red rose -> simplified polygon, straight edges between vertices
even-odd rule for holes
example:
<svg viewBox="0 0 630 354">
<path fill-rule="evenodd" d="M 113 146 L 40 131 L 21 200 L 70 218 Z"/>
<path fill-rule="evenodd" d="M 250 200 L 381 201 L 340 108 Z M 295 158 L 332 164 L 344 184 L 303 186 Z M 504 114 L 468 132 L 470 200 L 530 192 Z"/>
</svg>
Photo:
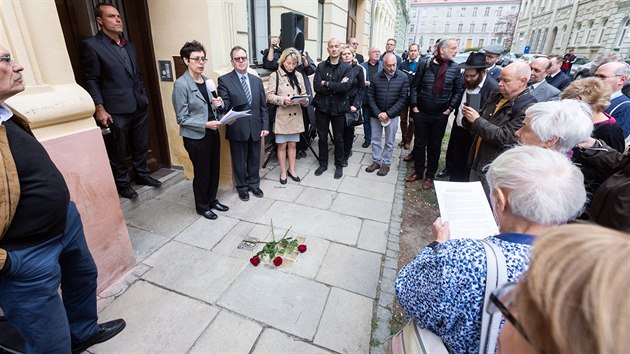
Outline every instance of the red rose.
<svg viewBox="0 0 630 354">
<path fill-rule="evenodd" d="M 274 258 L 273 262 L 276 267 L 280 266 L 283 262 L 283 260 L 280 256 Z"/>
<path fill-rule="evenodd" d="M 300 253 L 303 253 L 307 251 L 307 246 L 303 244 L 302 244 L 297 247 L 297 248 Z"/>
<path fill-rule="evenodd" d="M 260 256 L 255 256 L 250 259 L 250 263 L 254 266 L 258 266 L 259 265 L 261 261 L 259 257 Z"/>
</svg>

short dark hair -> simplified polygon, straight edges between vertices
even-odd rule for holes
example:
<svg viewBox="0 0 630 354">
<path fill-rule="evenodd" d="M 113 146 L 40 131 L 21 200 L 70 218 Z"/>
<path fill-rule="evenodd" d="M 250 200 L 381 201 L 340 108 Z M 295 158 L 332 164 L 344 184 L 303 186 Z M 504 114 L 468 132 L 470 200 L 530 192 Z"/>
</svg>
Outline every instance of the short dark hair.
<svg viewBox="0 0 630 354">
<path fill-rule="evenodd" d="M 408 49 L 411 49 L 412 46 L 416 46 L 418 49 L 418 51 L 420 51 L 420 47 L 417 43 L 413 43 L 409 45 Z"/>
<path fill-rule="evenodd" d="M 396 39 L 392 38 L 388 38 L 386 42 L 393 41 L 395 45 L 397 43 Z"/>
<path fill-rule="evenodd" d="M 94 13 L 95 17 L 102 17 L 102 7 L 107 6 L 111 7 L 117 10 L 119 9 L 115 6 L 111 4 L 105 3 L 101 3 L 97 5 L 96 5 L 94 9 Z"/>
<path fill-rule="evenodd" d="M 186 42 L 182 48 L 180 50 L 180 56 L 183 58 L 189 59 L 192 52 L 202 51 L 205 57 L 206 53 L 204 46 L 199 42 L 195 40 L 191 41 L 193 42 Z"/>
<path fill-rule="evenodd" d="M 247 55 L 247 51 L 242 47 L 240 46 L 236 46 L 232 48 L 230 52 L 230 58 L 232 61 L 233 57 L 233 53 L 238 50 L 243 50 Z"/>
</svg>

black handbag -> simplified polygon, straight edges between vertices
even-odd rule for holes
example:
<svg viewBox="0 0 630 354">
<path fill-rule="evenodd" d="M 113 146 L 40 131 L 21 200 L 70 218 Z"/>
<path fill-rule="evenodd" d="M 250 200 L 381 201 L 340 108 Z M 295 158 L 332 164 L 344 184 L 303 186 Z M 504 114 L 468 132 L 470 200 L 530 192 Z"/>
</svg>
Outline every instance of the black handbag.
<svg viewBox="0 0 630 354">
<path fill-rule="evenodd" d="M 360 109 L 354 112 L 346 112 L 345 115 L 346 126 L 349 127 L 353 127 L 358 126 L 363 124 L 363 119 L 362 110 Z"/>
</svg>

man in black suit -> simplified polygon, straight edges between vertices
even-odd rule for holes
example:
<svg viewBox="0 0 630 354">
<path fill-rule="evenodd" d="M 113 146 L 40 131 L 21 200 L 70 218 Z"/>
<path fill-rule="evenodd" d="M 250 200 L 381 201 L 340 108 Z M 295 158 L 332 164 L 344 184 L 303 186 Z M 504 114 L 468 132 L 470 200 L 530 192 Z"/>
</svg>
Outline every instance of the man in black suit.
<svg viewBox="0 0 630 354">
<path fill-rule="evenodd" d="M 546 78 L 547 83 L 555 87 L 559 90 L 562 91 L 571 83 L 571 79 L 567 75 L 561 71 L 562 59 L 557 55 L 551 55 L 547 58 L 550 60 L 551 65 L 547 73 L 548 75 Z"/>
<path fill-rule="evenodd" d="M 161 182 L 151 177 L 146 162 L 148 147 L 148 101 L 138 65 L 135 47 L 122 37 L 123 25 L 119 12 L 114 6 L 107 4 L 100 4 L 95 7 L 95 17 L 102 30 L 95 35 L 82 41 L 80 54 L 85 80 L 85 87 L 94 101 L 96 109 L 94 116 L 101 127 L 109 127 L 116 142 L 115 146 L 107 145 L 107 150 L 114 177 L 119 194 L 126 198 L 136 198 L 137 194 L 130 185 L 131 181 L 124 157 L 128 146 L 131 151 L 133 166 L 136 173 L 136 184 L 157 187 L 161 186 Z"/>
<path fill-rule="evenodd" d="M 235 107 L 240 111 L 242 106 L 246 110 L 251 110 L 251 116 L 240 118 L 226 128 L 226 137 L 230 143 L 233 172 L 239 197 L 243 201 L 249 200 L 249 190 L 258 198 L 263 198 L 263 191 L 259 188 L 260 180 L 259 172 L 260 164 L 260 145 L 261 139 L 269 134 L 269 126 L 265 92 L 261 78 L 248 74 L 248 60 L 246 50 L 239 46 L 235 46 L 230 53 L 232 66 L 234 70 L 218 78 L 218 92 L 224 103 L 222 108 L 224 112 Z"/>
<path fill-rule="evenodd" d="M 352 37 L 350 37 L 349 39 L 348 37 L 347 43 L 352 49 L 355 54 L 355 57 L 358 63 L 360 64 L 364 62 L 364 58 L 362 54 L 357 53 L 359 43 L 358 42 L 356 38 Z"/>
<path fill-rule="evenodd" d="M 469 181 L 470 171 L 467 160 L 473 138 L 471 132 L 464 128 L 462 120 L 463 118 L 462 109 L 464 105 L 471 104 L 473 100 L 469 99 L 469 95 L 479 95 L 479 107 L 472 107 L 479 111 L 487 100 L 491 92 L 498 91 L 498 83 L 491 77 L 487 73 L 485 69 L 491 65 L 486 62 L 486 56 L 482 53 L 474 52 L 470 54 L 465 63 L 460 64 L 460 68 L 464 69 L 463 77 L 465 90 L 455 112 L 455 119 L 453 123 L 446 156 L 446 170 L 449 172 L 442 171 L 440 175 L 444 176 L 450 173 L 450 181 L 463 182 Z"/>
</svg>

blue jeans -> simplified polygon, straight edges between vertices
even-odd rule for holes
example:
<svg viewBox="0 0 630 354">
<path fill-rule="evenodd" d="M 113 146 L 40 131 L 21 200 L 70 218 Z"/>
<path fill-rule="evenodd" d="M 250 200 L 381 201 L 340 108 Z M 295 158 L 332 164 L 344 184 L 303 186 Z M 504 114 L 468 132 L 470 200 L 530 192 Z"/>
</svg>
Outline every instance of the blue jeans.
<svg viewBox="0 0 630 354">
<path fill-rule="evenodd" d="M 18 330 L 25 340 L 27 353 L 70 353 L 72 343 L 83 342 L 98 331 L 96 301 L 97 269 L 86 243 L 81 219 L 74 203 L 70 202 L 68 209 L 67 224 L 64 233 L 42 243 L 26 248 L 7 252 L 11 262 L 11 267 L 7 276 L 0 279 L 0 305 L 10 323 Z M 59 296 L 58 289 L 61 284 L 63 300 Z"/>
<path fill-rule="evenodd" d="M 390 124 L 386 127 L 382 126 L 378 118 L 371 117 L 372 137 L 372 155 L 374 162 L 385 165 L 389 167 L 391 166 L 391 160 L 393 153 L 394 145 L 399 122 L 399 117 L 391 118 Z M 385 142 L 382 141 L 383 131 L 385 132 Z"/>
<path fill-rule="evenodd" d="M 364 141 L 367 142 L 371 142 L 372 138 L 371 123 L 371 118 L 370 120 L 371 114 L 369 109 L 369 105 L 363 105 L 363 113 L 364 121 L 363 125 L 364 133 Z"/>
</svg>

